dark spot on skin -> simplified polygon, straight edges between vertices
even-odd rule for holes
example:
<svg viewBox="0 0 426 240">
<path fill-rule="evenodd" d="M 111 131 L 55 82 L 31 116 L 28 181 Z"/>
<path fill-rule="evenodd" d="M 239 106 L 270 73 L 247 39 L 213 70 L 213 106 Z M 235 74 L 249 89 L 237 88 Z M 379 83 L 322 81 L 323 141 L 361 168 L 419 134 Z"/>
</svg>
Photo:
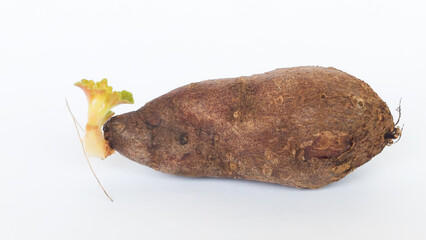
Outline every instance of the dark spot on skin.
<svg viewBox="0 0 426 240">
<path fill-rule="evenodd" d="M 320 97 L 322 98 L 320 99 L 325 99 L 326 97 L 326 96 L 323 92 Z"/>
<path fill-rule="evenodd" d="M 361 108 L 362 107 L 364 106 L 364 102 L 363 101 L 359 101 L 358 104 Z"/>
<path fill-rule="evenodd" d="M 186 133 L 182 133 L 179 138 L 179 141 L 181 145 L 184 145 L 188 143 L 188 134 Z"/>
</svg>

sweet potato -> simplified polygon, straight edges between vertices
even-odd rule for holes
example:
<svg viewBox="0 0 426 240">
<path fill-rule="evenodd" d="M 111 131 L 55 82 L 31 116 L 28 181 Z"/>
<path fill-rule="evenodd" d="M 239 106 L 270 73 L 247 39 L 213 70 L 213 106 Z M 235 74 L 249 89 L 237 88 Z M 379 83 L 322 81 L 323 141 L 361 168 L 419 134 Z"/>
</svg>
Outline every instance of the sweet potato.
<svg viewBox="0 0 426 240">
<path fill-rule="evenodd" d="M 183 86 L 149 102 L 138 110 L 111 118 L 104 126 L 104 136 L 112 149 L 137 162 L 166 173 L 195 177 L 213 177 L 243 179 L 274 183 L 302 188 L 318 188 L 340 179 L 378 154 L 399 135 L 388 107 L 366 83 L 344 72 L 333 68 L 311 67 L 282 68 L 262 74 L 245 77 L 204 81 Z"/>
</svg>

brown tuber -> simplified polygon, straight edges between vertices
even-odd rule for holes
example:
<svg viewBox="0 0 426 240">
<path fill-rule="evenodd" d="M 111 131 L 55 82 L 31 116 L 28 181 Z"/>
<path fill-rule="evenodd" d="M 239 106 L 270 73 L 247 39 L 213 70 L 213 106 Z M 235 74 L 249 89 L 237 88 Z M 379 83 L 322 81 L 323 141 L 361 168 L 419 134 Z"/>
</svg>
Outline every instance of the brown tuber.
<svg viewBox="0 0 426 240">
<path fill-rule="evenodd" d="M 267 73 L 244 77 L 203 81 L 183 86 L 149 102 L 139 110 L 113 117 L 104 124 L 104 137 L 111 147 L 132 160 L 162 172 L 191 177 L 213 177 L 242 179 L 273 183 L 302 188 L 319 188 L 340 179 L 378 154 L 400 134 L 399 128 L 395 127 L 389 108 L 366 83 L 344 72 L 333 68 L 311 67 L 295 67 L 275 70 Z"/>
</svg>

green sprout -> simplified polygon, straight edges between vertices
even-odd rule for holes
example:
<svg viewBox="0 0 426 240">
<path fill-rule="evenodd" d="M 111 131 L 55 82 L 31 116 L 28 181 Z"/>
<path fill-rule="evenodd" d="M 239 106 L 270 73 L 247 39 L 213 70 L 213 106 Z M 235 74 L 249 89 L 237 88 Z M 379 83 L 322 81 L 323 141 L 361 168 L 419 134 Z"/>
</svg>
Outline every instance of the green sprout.
<svg viewBox="0 0 426 240">
<path fill-rule="evenodd" d="M 79 82 L 75 83 L 75 85 L 83 90 L 86 95 L 88 102 L 88 120 L 86 126 L 86 132 L 84 140 L 85 149 L 88 156 L 104 159 L 113 153 L 114 151 L 105 140 L 101 129 L 103 124 L 115 114 L 111 110 L 112 108 L 120 104 L 133 104 L 134 102 L 132 94 L 127 91 L 113 91 L 113 87 L 108 86 L 107 79 L 103 79 L 99 82 L 84 79 Z"/>
</svg>

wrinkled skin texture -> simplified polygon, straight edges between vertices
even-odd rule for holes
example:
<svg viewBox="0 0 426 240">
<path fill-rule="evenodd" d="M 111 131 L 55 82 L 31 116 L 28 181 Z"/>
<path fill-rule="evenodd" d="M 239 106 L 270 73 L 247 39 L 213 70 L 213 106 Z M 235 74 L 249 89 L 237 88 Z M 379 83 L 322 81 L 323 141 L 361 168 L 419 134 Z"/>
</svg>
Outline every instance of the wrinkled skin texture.
<svg viewBox="0 0 426 240">
<path fill-rule="evenodd" d="M 104 135 L 111 147 L 132 160 L 160 171 L 172 174 L 195 177 L 214 177 L 243 179 L 274 183 L 303 188 L 318 188 L 340 179 L 375 156 L 396 137 L 393 119 L 388 107 L 366 83 L 348 74 L 333 68 L 311 67 L 296 67 L 276 70 L 262 74 L 245 77 L 204 81 L 183 86 L 149 102 L 137 111 L 113 117 L 104 126 Z"/>
</svg>

